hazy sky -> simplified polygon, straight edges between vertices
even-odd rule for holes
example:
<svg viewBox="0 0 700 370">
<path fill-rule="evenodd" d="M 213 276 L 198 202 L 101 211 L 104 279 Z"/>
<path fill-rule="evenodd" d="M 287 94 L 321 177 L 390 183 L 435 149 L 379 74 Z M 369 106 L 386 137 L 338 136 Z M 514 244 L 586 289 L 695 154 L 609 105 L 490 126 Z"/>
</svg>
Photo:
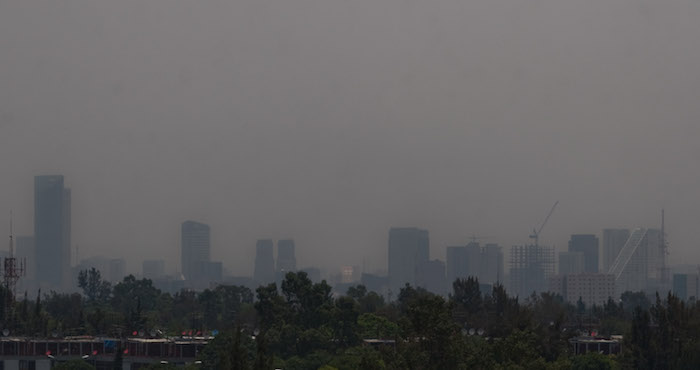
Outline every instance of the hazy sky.
<svg viewBox="0 0 700 370">
<path fill-rule="evenodd" d="M 237 275 L 251 274 L 256 238 L 295 238 L 299 267 L 318 265 L 329 269 L 366 260 L 370 270 L 385 269 L 389 226 L 418 226 L 431 231 L 431 257 L 444 259 L 446 245 L 465 243 L 473 232 L 505 246 L 527 242 L 531 228 L 540 223 L 555 200 L 561 201 L 541 239 L 564 250 L 570 233 L 599 233 L 603 227 L 659 226 L 661 207 L 666 209 L 672 263 L 700 263 L 700 244 L 695 234 L 700 220 L 700 4 L 697 0 L 129 0 L 109 1 L 3 0 L 0 9 L 0 212 L 16 212 L 16 234 L 33 233 L 33 175 L 62 173 L 73 190 L 73 243 L 80 245 L 81 257 L 94 254 L 127 258 L 128 270 L 139 271 L 141 259 L 166 257 L 168 271 L 179 267 L 179 223 L 190 218 L 212 226 L 212 255 Z M 0 232 L 7 236 L 8 222 L 1 222 Z"/>
</svg>

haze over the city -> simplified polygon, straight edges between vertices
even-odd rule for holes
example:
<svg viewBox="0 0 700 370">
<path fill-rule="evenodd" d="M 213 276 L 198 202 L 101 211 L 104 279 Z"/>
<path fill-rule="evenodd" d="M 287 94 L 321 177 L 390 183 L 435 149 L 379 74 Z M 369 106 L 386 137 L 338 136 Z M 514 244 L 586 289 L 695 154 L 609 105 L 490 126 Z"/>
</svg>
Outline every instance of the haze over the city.
<svg viewBox="0 0 700 370">
<path fill-rule="evenodd" d="M 700 71 L 700 2 L 685 0 L 574 0 L 496 1 L 338 0 L 86 1 L 6 0 L 0 4 L 0 234 L 9 234 L 9 210 L 14 211 L 16 235 L 33 233 L 33 176 L 61 173 L 72 190 L 72 244 L 80 246 L 80 256 L 101 255 L 126 258 L 130 272 L 139 272 L 141 259 L 165 257 L 170 271 L 179 265 L 180 223 L 192 219 L 211 225 L 212 255 L 236 275 L 251 275 L 257 238 L 295 238 L 298 267 L 367 263 L 370 270 L 386 270 L 388 228 L 395 226 L 414 226 L 430 230 L 431 258 L 444 259 L 446 245 L 465 244 L 474 233 L 506 248 L 528 242 L 531 229 L 540 224 L 555 201 L 560 201 L 539 242 L 563 249 L 572 233 L 596 233 L 607 227 L 660 227 L 661 209 L 665 208 L 671 264 L 700 264 L 700 251 L 695 233 L 700 220 Z"/>
</svg>

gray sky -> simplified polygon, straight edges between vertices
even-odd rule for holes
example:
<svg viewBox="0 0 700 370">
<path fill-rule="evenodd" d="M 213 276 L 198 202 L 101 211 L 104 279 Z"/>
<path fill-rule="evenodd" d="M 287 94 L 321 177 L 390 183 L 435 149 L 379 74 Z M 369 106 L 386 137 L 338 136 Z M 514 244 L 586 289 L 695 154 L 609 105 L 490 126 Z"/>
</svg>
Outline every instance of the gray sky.
<svg viewBox="0 0 700 370">
<path fill-rule="evenodd" d="M 236 274 L 251 274 L 256 238 L 296 238 L 298 266 L 358 264 L 366 257 L 370 270 L 385 268 L 389 226 L 416 226 L 430 229 L 432 258 L 444 259 L 445 245 L 464 243 L 473 232 L 505 246 L 527 242 L 530 229 L 540 223 L 555 200 L 561 201 L 541 239 L 564 249 L 570 233 L 598 233 L 605 227 L 658 226 L 662 206 L 666 208 L 672 263 L 700 263 L 700 249 L 694 232 L 700 221 L 700 70 L 700 2 L 693 0 L 284 0 L 132 0 L 106 1 L 4 0 L 0 10 L 0 210 L 15 209 L 17 234 L 33 233 L 33 175 L 62 173 L 73 190 L 73 242 L 80 245 L 82 257 L 93 254 L 127 258 L 130 271 L 140 271 L 140 259 L 166 257 L 169 271 L 179 264 L 179 223 L 189 218 L 211 224 L 214 255 Z"/>
</svg>

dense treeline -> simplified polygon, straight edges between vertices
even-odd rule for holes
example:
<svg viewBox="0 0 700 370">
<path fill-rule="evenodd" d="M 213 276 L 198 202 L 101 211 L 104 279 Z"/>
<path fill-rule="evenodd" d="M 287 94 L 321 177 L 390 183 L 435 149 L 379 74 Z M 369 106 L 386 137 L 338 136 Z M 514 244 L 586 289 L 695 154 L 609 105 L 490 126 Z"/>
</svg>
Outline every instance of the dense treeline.
<svg viewBox="0 0 700 370">
<path fill-rule="evenodd" d="M 695 302 L 686 303 L 671 295 L 651 301 L 642 293 L 624 293 L 619 301 L 610 300 L 602 306 L 586 307 L 582 302 L 567 304 L 560 296 L 544 293 L 521 300 L 508 296 L 503 286 L 497 285 L 489 292 L 481 292 L 476 279 L 456 280 L 450 297 L 446 298 L 406 285 L 394 302 L 387 302 L 379 295 L 360 285 L 350 288 L 344 296 L 334 296 L 328 283 L 312 283 L 304 272 L 289 273 L 280 285 L 259 286 L 254 293 L 246 287 L 222 286 L 200 292 L 182 291 L 173 295 L 155 289 L 150 280 L 130 276 L 113 286 L 101 279 L 98 270 L 80 272 L 79 285 L 84 294 L 39 293 L 34 300 L 26 296 L 14 304 L 14 317 L 3 321 L 16 323 L 11 329 L 14 334 L 35 336 L 100 334 L 117 336 L 148 335 L 210 334 L 214 330 L 220 332 L 200 355 L 202 369 L 511 369 L 611 369 L 615 368 L 654 369 L 700 368 L 700 305 Z M 622 352 L 615 356 L 592 354 L 573 356 L 569 338 L 591 332 L 601 335 L 624 334 Z M 362 340 L 371 338 L 384 340 L 370 345 Z"/>
</svg>

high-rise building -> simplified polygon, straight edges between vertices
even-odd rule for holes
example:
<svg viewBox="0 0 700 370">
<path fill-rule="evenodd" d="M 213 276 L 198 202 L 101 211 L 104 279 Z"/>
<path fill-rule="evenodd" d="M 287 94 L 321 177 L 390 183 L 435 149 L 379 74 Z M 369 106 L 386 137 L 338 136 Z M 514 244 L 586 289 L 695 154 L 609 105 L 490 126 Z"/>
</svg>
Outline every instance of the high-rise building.
<svg viewBox="0 0 700 370">
<path fill-rule="evenodd" d="M 455 280 L 468 277 L 468 271 L 466 262 L 467 260 L 467 248 L 464 246 L 448 246 L 446 249 L 446 270 L 447 284 L 451 285 Z"/>
<path fill-rule="evenodd" d="M 673 274 L 672 286 L 672 290 L 673 294 L 682 300 L 686 301 L 690 299 L 694 299 L 697 300 L 700 292 L 700 281 L 699 276 L 696 272 L 695 274 Z"/>
<path fill-rule="evenodd" d="M 615 260 L 630 236 L 630 229 L 604 229 L 603 232 L 602 258 L 603 272 L 609 272 Z"/>
<path fill-rule="evenodd" d="M 483 284 L 488 284 L 493 285 L 497 283 L 504 283 L 503 256 L 502 248 L 496 244 L 486 244 L 482 250 L 482 255 L 480 267 L 479 282 Z"/>
<path fill-rule="evenodd" d="M 447 283 L 445 277 L 445 263 L 439 260 L 433 260 L 420 263 L 416 269 L 416 286 L 421 287 L 431 292 L 442 295 L 445 295 L 447 291 Z"/>
<path fill-rule="evenodd" d="M 322 281 L 321 278 L 321 271 L 319 268 L 313 267 L 309 267 L 299 270 L 306 273 L 308 278 L 314 283 L 319 283 Z"/>
<path fill-rule="evenodd" d="M 397 297 L 400 290 L 406 283 L 416 286 L 416 270 L 420 264 L 429 260 L 429 236 L 428 231 L 416 228 L 391 228 L 389 233 L 388 252 L 388 274 L 391 293 Z"/>
<path fill-rule="evenodd" d="M 466 277 L 472 276 L 480 279 L 480 274 L 482 266 L 482 250 L 480 244 L 477 242 L 469 242 L 466 246 Z"/>
<path fill-rule="evenodd" d="M 585 255 L 581 252 L 559 252 L 559 275 L 579 274 L 585 272 L 585 266 L 584 261 Z"/>
<path fill-rule="evenodd" d="M 554 275 L 554 248 L 538 245 L 526 245 L 524 246 L 514 246 L 511 248 L 510 265 L 510 289 L 511 294 L 523 297 L 528 297 L 534 292 L 541 292 L 546 291 L 549 287 L 548 278 Z"/>
<path fill-rule="evenodd" d="M 340 283 L 343 284 L 356 283 L 360 281 L 361 276 L 361 272 L 359 266 L 341 266 L 340 271 Z"/>
<path fill-rule="evenodd" d="M 66 289 L 69 285 L 71 272 L 70 265 L 71 258 L 70 249 L 71 214 L 70 207 L 71 200 L 70 191 L 64 187 L 64 178 L 60 175 L 50 175 L 48 176 L 35 176 L 34 181 L 34 225 L 36 269 L 36 279 L 40 286 L 62 289 Z"/>
<path fill-rule="evenodd" d="M 599 240 L 595 235 L 589 234 L 572 234 L 568 246 L 568 252 L 578 252 L 583 253 L 584 259 L 584 272 L 591 273 L 598 273 L 599 249 Z"/>
<path fill-rule="evenodd" d="M 207 266 L 202 262 L 210 262 L 210 227 L 205 224 L 193 221 L 187 221 L 181 224 L 181 259 L 182 273 L 186 280 L 198 280 L 205 277 L 206 271 L 202 271 L 202 266 Z"/>
<path fill-rule="evenodd" d="M 142 273 L 143 277 L 149 279 L 154 280 L 161 279 L 165 277 L 165 260 L 144 260 L 142 264 Z"/>
<path fill-rule="evenodd" d="M 108 269 L 108 274 L 105 278 L 114 284 L 121 282 L 126 275 L 126 261 L 122 258 L 114 258 L 109 260 Z"/>
<path fill-rule="evenodd" d="M 448 288 L 458 278 L 465 279 L 471 276 L 477 278 L 482 283 L 492 285 L 503 280 L 503 255 L 501 247 L 496 244 L 487 244 L 482 248 L 477 242 L 472 242 L 465 246 L 457 246 L 447 247 L 447 257 L 446 262 L 447 280 Z"/>
<path fill-rule="evenodd" d="M 277 243 L 278 250 L 277 261 L 276 267 L 278 272 L 281 275 L 282 279 L 287 272 L 295 272 L 296 268 L 295 245 L 294 240 L 290 239 L 286 239 L 284 240 L 279 240 Z"/>
<path fill-rule="evenodd" d="M 590 305 L 594 304 L 600 306 L 607 302 L 608 298 L 616 299 L 615 281 L 614 276 L 609 274 L 587 273 L 567 275 L 564 278 L 564 293 L 563 295 L 568 302 L 574 303 L 580 300 L 586 305 Z"/>
<path fill-rule="evenodd" d="M 611 267 L 609 272 L 615 276 L 617 291 L 621 293 L 628 292 L 646 291 L 650 293 L 657 291 L 664 292 L 660 288 L 664 276 L 666 253 L 663 245 L 662 232 L 658 229 L 637 228 L 633 230 L 628 239 L 619 252 Z"/>
<path fill-rule="evenodd" d="M 254 280 L 259 284 L 268 284 L 275 281 L 275 266 L 273 253 L 274 243 L 272 239 L 266 239 L 264 240 L 258 240 L 256 244 L 256 253 L 254 269 Z"/>
</svg>

